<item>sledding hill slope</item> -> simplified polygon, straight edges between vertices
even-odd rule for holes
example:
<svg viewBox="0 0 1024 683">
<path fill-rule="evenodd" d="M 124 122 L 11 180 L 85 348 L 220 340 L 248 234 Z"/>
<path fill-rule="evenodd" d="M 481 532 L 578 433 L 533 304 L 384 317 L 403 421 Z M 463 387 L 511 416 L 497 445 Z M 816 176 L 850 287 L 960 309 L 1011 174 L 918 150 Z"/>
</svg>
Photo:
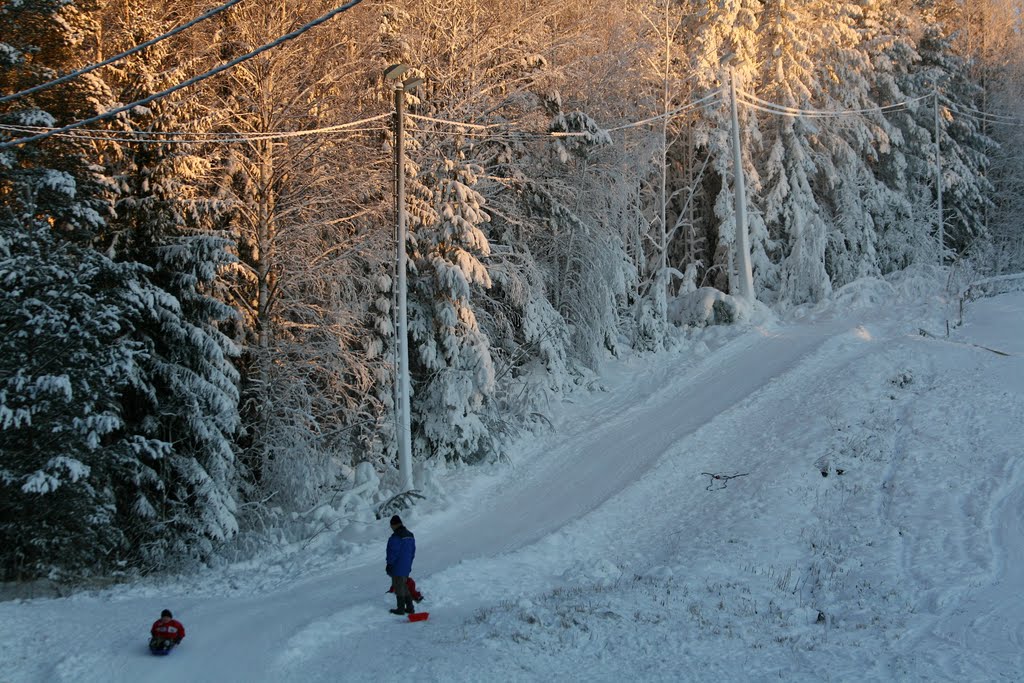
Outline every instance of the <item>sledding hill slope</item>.
<svg viewBox="0 0 1024 683">
<path fill-rule="evenodd" d="M 387 527 L 381 523 L 380 542 L 338 557 L 331 570 L 313 577 L 283 572 L 279 588 L 256 595 L 235 588 L 217 596 L 217 578 L 197 591 L 194 578 L 160 588 L 143 585 L 66 599 L 0 603 L 0 680 L 155 681 L 543 680 L 554 676 L 600 680 L 993 680 L 1016 678 L 1023 670 L 1022 484 L 1021 451 L 1024 397 L 1024 296 L 1015 294 L 975 303 L 955 343 L 917 335 L 920 314 L 887 306 L 884 313 L 845 312 L 814 321 L 705 333 L 713 352 L 699 338 L 671 352 L 608 366 L 602 391 L 561 407 L 553 431 L 523 444 L 510 465 L 454 494 L 447 510 L 407 516 L 420 548 L 413 572 L 428 596 L 429 622 L 408 625 L 389 614 L 382 554 Z M 190 632 L 181 650 L 159 660 L 146 654 L 144 632 L 163 606 L 172 606 Z M 997 356 L 972 342 L 1010 353 Z"/>
</svg>

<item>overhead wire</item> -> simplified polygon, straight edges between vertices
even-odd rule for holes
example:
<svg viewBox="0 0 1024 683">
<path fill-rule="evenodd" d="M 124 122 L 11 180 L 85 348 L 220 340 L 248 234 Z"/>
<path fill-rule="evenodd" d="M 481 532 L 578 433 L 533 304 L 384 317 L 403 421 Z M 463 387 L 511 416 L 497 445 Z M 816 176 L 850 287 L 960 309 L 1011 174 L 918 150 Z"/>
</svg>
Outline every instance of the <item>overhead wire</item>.
<svg viewBox="0 0 1024 683">
<path fill-rule="evenodd" d="M 792 107 L 771 102 L 762 99 L 742 90 L 737 90 L 737 97 L 750 107 L 771 113 L 823 118 L 872 113 L 887 113 L 904 109 L 913 103 L 934 97 L 930 94 L 907 99 L 902 102 L 866 108 L 838 110 L 805 109 Z"/>
<path fill-rule="evenodd" d="M 1019 126 L 1024 126 L 1024 119 L 1009 120 L 988 118 L 982 115 L 976 115 L 972 113 L 959 110 L 955 105 L 947 104 L 946 107 L 955 112 L 957 116 L 975 121 L 980 123 L 994 125 Z"/>
<path fill-rule="evenodd" d="M 797 115 L 792 112 L 782 108 L 776 108 L 755 103 L 751 101 L 744 100 L 738 96 L 745 106 L 757 111 L 779 116 L 792 116 Z M 810 118 L 824 118 L 811 116 Z"/>
<path fill-rule="evenodd" d="M 692 102 L 681 106 L 673 110 L 642 120 L 625 124 L 607 129 L 608 132 L 614 132 L 628 128 L 637 127 L 663 119 L 672 117 L 700 107 L 706 103 L 712 104 L 716 104 L 720 101 L 716 99 L 721 95 L 723 89 L 721 87 L 711 91 L 707 96 Z"/>
<path fill-rule="evenodd" d="M 796 108 L 769 102 L 744 91 L 737 91 L 738 97 L 748 106 L 758 111 L 778 115 L 797 115 L 812 118 L 829 118 L 856 114 L 875 113 L 890 113 L 907 109 L 911 104 L 924 100 L 932 99 L 937 95 L 930 93 L 905 100 L 901 102 L 869 108 L 844 110 L 824 110 Z M 948 98 L 942 97 L 944 106 L 959 116 L 980 122 L 996 125 L 1013 125 L 1024 126 L 1024 119 L 1005 115 L 987 113 L 969 106 L 952 102 Z"/>
<path fill-rule="evenodd" d="M 953 102 L 947 98 L 943 97 L 943 104 L 949 109 L 954 110 L 962 116 L 987 123 L 1002 125 L 1024 125 L 1024 118 L 1016 117 L 1008 115 L 996 114 L 982 111 L 964 104 Z"/>
<path fill-rule="evenodd" d="M 579 137 L 590 137 L 603 132 L 610 133 L 640 126 L 701 108 L 705 109 L 720 104 L 721 89 L 716 89 L 703 98 L 658 115 L 608 128 L 602 128 L 597 131 L 546 131 L 517 128 L 515 123 L 505 124 L 490 124 L 486 125 L 472 124 L 479 129 L 487 129 L 483 131 L 462 131 L 461 136 L 483 140 L 508 141 L 522 141 L 528 139 L 538 140 L 556 138 Z M 417 115 L 409 115 L 413 117 L 454 126 L 465 126 L 468 124 L 446 119 L 434 119 Z M 411 133 L 431 135 L 447 134 L 442 130 L 417 129 Z"/>
<path fill-rule="evenodd" d="M 763 113 L 826 118 L 875 113 L 891 113 L 908 109 L 912 104 L 933 98 L 933 93 L 925 94 L 887 105 L 852 109 L 823 110 L 791 107 L 767 101 L 739 89 L 736 94 L 748 106 Z M 540 138 L 579 137 L 593 136 L 595 132 L 585 131 L 529 131 L 505 127 L 500 124 L 480 125 L 410 114 L 411 118 L 460 127 L 495 131 L 486 133 L 463 132 L 464 136 L 500 139 L 520 139 L 526 137 Z M 654 116 L 601 130 L 605 132 L 614 132 L 651 123 L 699 108 L 704 108 L 721 103 L 722 88 L 717 88 L 704 97 L 672 110 Z M 997 123 L 1024 125 L 1024 120 L 1003 115 L 992 115 L 948 102 L 947 106 L 953 109 L 965 108 L 977 113 L 976 118 Z M 436 134 L 441 131 L 418 130 L 417 133 Z M 978 117 L 992 117 L 984 119 Z"/>
<path fill-rule="evenodd" d="M 286 42 L 294 39 L 359 4 L 363 0 L 350 0 L 310 22 L 220 66 L 142 99 L 116 108 L 99 115 L 31 136 L 0 142 L 0 150 L 6 149 L 41 140 L 117 116 L 136 107 L 145 105 L 232 68 Z"/>
<path fill-rule="evenodd" d="M 936 94 L 930 93 L 907 99 L 901 102 L 869 108 L 842 110 L 824 110 L 796 108 L 769 102 L 744 91 L 737 91 L 737 95 L 747 106 L 766 113 L 788 115 L 797 115 L 815 118 L 827 118 L 857 114 L 876 113 L 889 113 L 907 109 L 910 105 L 923 100 L 933 99 Z M 969 106 L 953 102 L 943 96 L 943 105 L 961 116 L 982 122 L 1000 125 L 1024 125 L 1024 119 L 1005 115 L 987 113 Z"/>
<path fill-rule="evenodd" d="M 245 0 L 230 0 L 225 3 L 208 11 L 201 15 L 160 35 L 104 60 L 84 67 L 60 77 L 11 94 L 0 96 L 0 104 L 45 90 L 67 82 L 142 51 L 160 42 L 176 35 L 235 6 Z"/>
<path fill-rule="evenodd" d="M 960 110 L 965 110 L 972 113 L 989 119 L 1005 121 L 1009 123 L 1024 123 L 1024 119 L 1006 114 L 993 114 L 990 112 L 983 112 L 965 104 L 954 102 L 947 97 L 943 97 L 943 102 L 949 109 Z"/>
<path fill-rule="evenodd" d="M 292 138 L 300 136 L 284 135 L 256 137 L 241 135 L 213 137 L 209 138 L 189 138 L 179 137 L 161 138 L 162 133 L 153 133 L 146 135 L 118 135 L 116 131 L 109 131 L 105 133 L 94 132 L 84 133 L 80 131 L 73 131 L 66 133 L 62 133 L 55 136 L 66 139 L 73 139 L 87 141 L 95 141 L 116 142 L 130 144 L 144 143 L 162 145 L 192 145 L 208 143 L 224 144 L 257 142 L 263 140 L 273 141 L 287 137 Z M 353 135 L 363 133 L 388 131 L 387 127 L 380 127 L 354 128 L 333 132 Z M 308 135 L 313 133 L 305 131 L 297 131 Z M 0 130 L 7 130 L 8 127 L 0 126 Z"/>
<path fill-rule="evenodd" d="M 79 128 L 72 132 L 54 134 L 58 137 L 133 142 L 149 142 L 190 144 L 208 142 L 247 142 L 263 140 L 279 140 L 313 135 L 387 130 L 383 127 L 359 128 L 365 124 L 374 122 L 390 117 L 390 112 L 351 122 L 311 129 L 305 129 L 294 131 L 274 131 L 247 133 L 236 131 L 217 131 L 199 132 L 177 131 L 148 131 L 96 129 Z M 0 126 L 0 130 L 30 134 L 55 130 L 50 128 L 34 126 L 22 126 L 5 124 Z M 169 136 L 164 139 L 158 136 Z"/>
<path fill-rule="evenodd" d="M 242 143 L 267 140 L 274 141 L 315 135 L 352 134 L 387 131 L 386 127 L 368 127 L 364 125 L 385 119 L 393 115 L 389 112 L 341 124 L 294 131 L 273 131 L 246 133 L 235 131 L 146 131 L 98 129 L 83 128 L 84 123 L 106 117 L 98 117 L 60 128 L 0 124 L 0 130 L 28 136 L 0 144 L 0 148 L 21 144 L 31 140 L 54 136 L 71 139 L 135 143 L 174 144 L 224 143 Z M 530 139 L 542 139 L 591 136 L 596 133 L 589 131 L 542 131 L 518 129 L 508 124 L 477 124 L 409 113 L 411 119 L 466 129 L 461 135 L 482 140 L 515 142 Z M 841 110 L 802 109 L 769 102 L 744 91 L 736 91 L 739 98 L 754 110 L 776 115 L 797 115 L 813 117 L 834 117 L 867 113 L 888 113 L 905 109 L 912 103 L 934 97 L 931 93 L 900 102 L 869 108 Z M 600 130 L 607 133 L 638 127 L 697 109 L 720 105 L 723 88 L 718 88 L 699 99 L 658 115 Z M 980 122 L 1024 126 L 1024 120 L 1009 116 L 988 114 L 965 105 L 959 105 L 944 99 L 946 106 L 960 115 Z M 294 37 L 360 1 L 356 0 L 287 35 Z M 443 134 L 439 130 L 419 129 L 415 133 L 430 135 Z M 257 51 L 238 59 L 255 56 Z M 191 83 L 186 81 L 178 86 L 183 87 Z M 279 40 L 264 47 L 280 44 Z M 139 102 L 125 107 L 141 106 Z M 234 64 L 228 63 L 223 68 L 229 68 Z M 209 77 L 205 74 L 195 78 Z"/>
<path fill-rule="evenodd" d="M 491 124 L 483 125 L 437 118 L 409 113 L 404 114 L 411 119 L 420 120 L 442 124 L 452 125 L 458 127 L 478 129 L 489 129 L 502 124 Z"/>
<path fill-rule="evenodd" d="M 487 137 L 495 137 L 507 135 L 542 138 L 581 137 L 592 136 L 601 132 L 609 133 L 640 126 L 677 115 L 710 104 L 716 104 L 723 89 L 719 88 L 710 92 L 707 96 L 695 101 L 666 112 L 640 120 L 608 128 L 601 128 L 598 132 L 584 131 L 531 131 L 513 128 L 510 124 L 475 124 L 414 114 L 406 114 L 409 118 L 462 128 L 469 128 L 479 130 L 495 130 L 496 133 L 483 134 Z M 462 135 L 479 137 L 480 135 L 465 130 Z M 415 132 L 435 133 L 435 131 L 419 130 Z"/>
</svg>

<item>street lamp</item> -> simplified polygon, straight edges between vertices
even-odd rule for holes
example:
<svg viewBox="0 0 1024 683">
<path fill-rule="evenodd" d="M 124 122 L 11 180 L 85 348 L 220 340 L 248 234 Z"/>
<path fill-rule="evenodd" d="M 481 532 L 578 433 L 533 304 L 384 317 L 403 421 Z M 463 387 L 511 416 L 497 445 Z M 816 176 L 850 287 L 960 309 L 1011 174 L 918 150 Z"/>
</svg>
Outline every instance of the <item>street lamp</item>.
<svg viewBox="0 0 1024 683">
<path fill-rule="evenodd" d="M 419 78 L 403 80 L 403 76 L 409 69 L 408 65 L 396 64 L 384 71 L 385 80 L 393 82 L 395 114 L 395 186 L 397 303 L 396 338 L 398 361 L 397 375 L 395 379 L 395 397 L 397 416 L 397 434 L 399 462 L 399 472 L 402 488 L 405 492 L 413 490 L 411 443 L 411 413 L 410 402 L 411 386 L 409 366 L 407 311 L 407 261 L 406 244 L 407 238 L 405 200 L 404 155 L 404 113 L 405 91 L 416 88 L 423 80 Z"/>
</svg>

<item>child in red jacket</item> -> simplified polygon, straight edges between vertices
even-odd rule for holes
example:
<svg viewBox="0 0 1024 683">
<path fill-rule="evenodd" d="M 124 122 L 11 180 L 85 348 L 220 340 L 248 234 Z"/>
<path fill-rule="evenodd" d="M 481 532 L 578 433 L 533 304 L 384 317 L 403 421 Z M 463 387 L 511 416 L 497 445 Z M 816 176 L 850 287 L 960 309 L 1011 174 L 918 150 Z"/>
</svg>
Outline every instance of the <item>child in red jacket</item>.
<svg viewBox="0 0 1024 683">
<path fill-rule="evenodd" d="M 161 617 L 155 622 L 151 628 L 151 640 L 149 645 L 151 649 L 165 651 L 180 643 L 185 636 L 185 630 L 182 624 L 174 619 L 170 610 L 164 609 L 161 614 Z"/>
</svg>

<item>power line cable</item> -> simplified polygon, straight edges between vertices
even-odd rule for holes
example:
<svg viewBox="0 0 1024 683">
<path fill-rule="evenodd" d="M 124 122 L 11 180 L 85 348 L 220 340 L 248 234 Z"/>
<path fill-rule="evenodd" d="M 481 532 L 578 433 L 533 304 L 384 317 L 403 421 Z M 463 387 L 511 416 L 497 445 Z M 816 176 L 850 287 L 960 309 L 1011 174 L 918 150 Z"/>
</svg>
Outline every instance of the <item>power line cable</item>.
<svg viewBox="0 0 1024 683">
<path fill-rule="evenodd" d="M 833 118 L 850 115 L 874 113 L 889 113 L 906 109 L 914 102 L 930 98 L 932 95 L 925 95 L 901 102 L 892 104 L 866 108 L 842 110 L 823 110 L 795 108 L 766 101 L 744 92 L 738 90 L 738 96 L 745 104 L 759 110 L 771 113 L 801 116 L 812 118 Z"/>
<path fill-rule="evenodd" d="M 763 106 L 747 100 L 743 100 L 743 105 L 753 110 L 778 116 L 800 116 L 809 119 L 841 118 L 850 114 L 820 115 L 814 115 L 809 113 L 805 110 L 801 113 L 794 113 L 794 111 L 788 108 L 780 107 Z M 901 105 L 900 105 L 880 111 L 883 113 L 891 113 L 905 110 L 907 106 Z M 877 112 L 880 110 L 871 110 Z"/>
<path fill-rule="evenodd" d="M 706 103 L 711 104 L 716 104 L 721 101 L 716 99 L 722 94 L 722 88 L 717 88 L 704 97 L 670 111 L 645 119 L 614 127 L 607 129 L 608 132 L 612 132 L 643 125 L 657 121 L 666 118 L 670 118 L 677 115 L 694 109 L 700 107 Z"/>
<path fill-rule="evenodd" d="M 897 103 L 870 108 L 843 110 L 814 110 L 794 108 L 764 100 L 744 91 L 736 91 L 747 106 L 762 112 L 779 115 L 798 115 L 813 118 L 826 118 L 865 113 L 889 113 L 906 109 L 915 102 L 933 98 L 935 94 L 926 94 Z M 1024 119 L 1004 115 L 990 114 L 965 105 L 957 104 L 943 97 L 944 105 L 961 116 L 985 123 L 1001 125 L 1024 125 Z"/>
<path fill-rule="evenodd" d="M 518 129 L 511 127 L 502 127 L 502 124 L 491 124 L 484 126 L 410 115 L 414 118 L 418 118 L 435 122 L 463 126 L 470 126 L 483 129 L 494 130 L 494 133 L 477 133 L 467 132 L 463 134 L 472 137 L 485 137 L 489 139 L 518 139 L 526 137 L 539 138 L 585 137 L 595 135 L 592 131 L 533 131 Z M 640 126 L 666 118 L 670 118 L 682 113 L 721 102 L 717 99 L 721 93 L 721 89 L 716 89 L 703 98 L 655 116 L 609 128 L 601 128 L 600 131 L 609 133 Z M 419 130 L 415 133 L 434 133 L 440 131 L 429 131 Z"/>
<path fill-rule="evenodd" d="M 411 113 L 405 113 L 408 118 L 436 123 L 468 128 L 484 130 L 499 126 L 501 124 L 491 124 L 485 125 L 468 123 L 413 114 Z"/>
<path fill-rule="evenodd" d="M 265 44 L 254 50 L 195 77 L 142 99 L 90 118 L 42 133 L 0 143 L 0 150 L 6 149 L 41 140 L 94 123 L 112 118 L 133 108 L 147 104 L 218 74 L 295 38 L 359 4 L 363 0 L 351 0 L 289 33 L 283 35 L 273 41 Z"/>
<path fill-rule="evenodd" d="M 994 114 L 990 112 L 983 112 L 974 108 L 971 106 L 953 101 L 947 97 L 942 97 L 943 101 L 948 108 L 954 110 L 965 110 L 986 118 L 1003 120 L 1012 123 L 1024 123 L 1024 119 L 1006 114 Z"/>
<path fill-rule="evenodd" d="M 556 137 L 576 137 L 593 136 L 594 132 L 582 131 L 546 131 L 548 132 L 518 130 L 504 124 L 473 124 L 412 114 L 406 114 L 409 118 L 442 124 L 481 130 L 496 130 L 497 135 L 506 134 L 543 138 Z M 655 116 L 602 130 L 606 132 L 613 132 L 639 126 L 683 113 L 705 105 L 714 100 L 721 94 L 721 88 L 713 91 L 703 98 Z M 480 137 L 479 135 L 467 132 L 463 135 Z M 434 132 L 420 130 L 416 133 Z"/>
<path fill-rule="evenodd" d="M 943 102 L 946 107 L 959 113 L 960 115 L 989 123 L 1013 125 L 1024 125 L 1024 118 L 987 112 L 962 104 L 954 102 L 943 96 Z"/>
<path fill-rule="evenodd" d="M 350 122 L 318 128 L 293 131 L 250 133 L 244 133 L 236 131 L 213 132 L 161 131 L 124 131 L 80 128 L 72 133 L 57 133 L 56 137 L 134 142 L 145 141 L 164 143 L 243 142 L 266 140 L 277 140 L 323 134 L 387 130 L 383 127 L 358 128 L 364 124 L 371 123 L 390 117 L 390 112 Z M 22 133 L 32 134 L 54 130 L 46 127 L 9 125 L 0 125 L 0 130 Z M 170 136 L 168 139 L 157 136 Z"/>
<path fill-rule="evenodd" d="M 915 97 L 898 103 L 867 108 L 839 110 L 824 110 L 795 108 L 767 101 L 757 97 L 745 91 L 737 90 L 738 97 L 753 108 L 771 113 L 795 115 L 810 117 L 827 118 L 857 114 L 876 113 L 887 113 L 904 109 L 913 103 L 934 97 L 930 94 Z"/>
<path fill-rule="evenodd" d="M 957 116 L 985 124 L 995 125 L 1018 126 L 1024 126 L 1024 119 L 1013 119 L 1007 120 L 997 119 L 993 119 L 958 110 L 952 106 L 947 106 L 948 109 L 955 112 Z"/>
<path fill-rule="evenodd" d="M 156 37 L 100 62 L 82 68 L 60 77 L 15 93 L 0 97 L 0 104 L 45 90 L 64 83 L 142 51 L 155 44 L 178 34 L 238 4 L 245 0 L 231 0 L 226 3 L 214 8 L 190 21 Z"/>
<path fill-rule="evenodd" d="M 228 136 L 223 136 L 212 138 L 195 138 L 173 137 L 169 138 L 155 137 L 164 134 L 160 133 L 153 133 L 140 136 L 136 135 L 119 135 L 116 131 L 98 132 L 93 131 L 87 132 L 74 131 L 55 135 L 55 137 L 88 141 L 101 141 L 127 143 L 149 143 L 162 145 L 187 144 L 204 144 L 215 143 L 219 144 L 248 143 L 264 140 L 272 140 L 300 137 L 296 135 L 258 136 L 252 137 L 242 135 Z M 332 132 L 332 134 L 357 134 L 371 132 L 383 132 L 390 129 L 386 127 L 380 127 L 353 128 Z M 19 131 L 16 127 L 0 126 L 0 130 L 13 130 L 17 132 L 32 132 L 30 131 Z M 304 131 L 298 131 L 304 134 L 314 134 Z"/>
</svg>

